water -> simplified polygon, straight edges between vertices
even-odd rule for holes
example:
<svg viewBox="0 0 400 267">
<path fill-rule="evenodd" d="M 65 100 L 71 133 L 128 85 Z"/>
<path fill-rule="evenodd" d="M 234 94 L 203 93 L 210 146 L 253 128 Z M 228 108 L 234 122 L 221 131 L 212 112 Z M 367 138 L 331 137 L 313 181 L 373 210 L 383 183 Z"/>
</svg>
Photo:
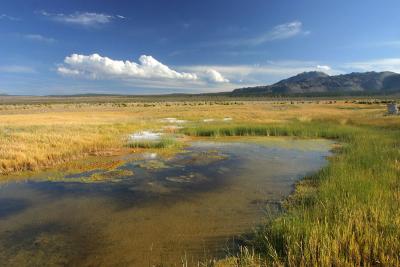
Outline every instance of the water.
<svg viewBox="0 0 400 267">
<path fill-rule="evenodd" d="M 161 157 L 154 153 L 148 153 L 124 157 L 124 163 L 110 171 L 99 169 L 78 173 L 59 172 L 54 177 L 54 171 L 34 174 L 22 182 L 3 183 L 0 188 L 0 263 L 7 266 L 149 266 L 161 263 L 174 266 L 181 266 L 182 258 L 192 263 L 205 258 L 220 257 L 234 244 L 234 237 L 248 233 L 267 216 L 279 210 L 279 202 L 292 192 L 294 183 L 300 178 L 317 171 L 325 164 L 332 143 L 322 140 L 301 140 L 270 138 L 255 138 L 251 139 L 234 139 L 227 141 L 195 141 L 184 152 L 168 158 Z"/>
</svg>

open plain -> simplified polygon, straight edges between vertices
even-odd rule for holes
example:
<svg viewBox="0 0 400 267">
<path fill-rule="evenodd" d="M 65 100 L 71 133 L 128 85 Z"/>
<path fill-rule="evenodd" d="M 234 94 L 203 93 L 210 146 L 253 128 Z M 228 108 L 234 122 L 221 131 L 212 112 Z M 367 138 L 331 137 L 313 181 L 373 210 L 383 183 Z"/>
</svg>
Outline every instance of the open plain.
<svg viewBox="0 0 400 267">
<path fill-rule="evenodd" d="M 273 264 L 295 266 L 312 264 L 319 265 L 399 265 L 400 236 L 399 173 L 400 117 L 386 115 L 386 101 L 370 99 L 271 100 L 259 101 L 229 100 L 181 101 L 106 101 L 102 101 L 82 101 L 58 103 L 5 103 L 0 106 L 0 169 L 2 183 L 12 183 L 21 179 L 35 180 L 35 173 L 53 169 L 88 171 L 100 168 L 111 171 L 124 162 L 116 160 L 100 160 L 109 157 L 132 155 L 145 152 L 171 156 L 177 153 L 190 143 L 201 138 L 220 141 L 230 138 L 265 136 L 311 140 L 323 138 L 334 141 L 333 154 L 329 158 L 329 163 L 319 171 L 297 182 L 295 190 L 281 205 L 282 211 L 262 223 L 234 250 L 215 260 L 203 258 L 198 264 L 224 266 L 263 266 Z M 84 182 L 89 183 L 101 180 L 103 176 L 99 174 Z M 153 133 L 159 133 L 166 137 L 155 140 L 147 140 L 154 137 Z M 134 133 L 140 139 L 132 141 Z M 114 171 L 113 175 L 117 177 L 120 173 Z"/>
</svg>

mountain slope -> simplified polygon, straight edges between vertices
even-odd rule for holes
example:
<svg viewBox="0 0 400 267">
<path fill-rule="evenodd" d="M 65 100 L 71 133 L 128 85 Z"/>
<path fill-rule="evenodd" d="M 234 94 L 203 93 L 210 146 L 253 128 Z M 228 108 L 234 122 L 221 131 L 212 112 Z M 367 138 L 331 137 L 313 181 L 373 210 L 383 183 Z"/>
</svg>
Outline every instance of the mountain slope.
<svg viewBox="0 0 400 267">
<path fill-rule="evenodd" d="M 342 75 L 330 76 L 322 72 L 312 71 L 314 72 L 305 72 L 281 81 L 271 85 L 236 89 L 232 92 L 232 95 L 263 94 L 295 94 L 318 93 L 349 93 L 353 92 L 378 93 L 389 93 L 400 92 L 400 74 L 392 72 L 376 72 L 354 73 L 346 74 Z"/>
</svg>

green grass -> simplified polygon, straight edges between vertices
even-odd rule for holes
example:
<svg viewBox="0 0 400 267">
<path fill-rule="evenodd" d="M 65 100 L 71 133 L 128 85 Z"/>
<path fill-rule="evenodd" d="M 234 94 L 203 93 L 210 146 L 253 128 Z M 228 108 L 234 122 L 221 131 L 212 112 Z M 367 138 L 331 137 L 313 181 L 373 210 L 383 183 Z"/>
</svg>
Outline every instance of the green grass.
<svg viewBox="0 0 400 267">
<path fill-rule="evenodd" d="M 356 130 L 350 126 L 343 126 L 339 127 L 335 124 L 319 122 L 299 122 L 295 121 L 287 124 L 274 124 L 270 125 L 260 124 L 240 124 L 224 126 L 217 125 L 203 126 L 183 129 L 182 132 L 187 135 L 192 136 L 223 137 L 221 136 L 294 136 L 306 138 L 320 138 L 339 139 L 343 141 L 348 141 L 349 138 L 353 138 L 352 133 Z"/>
<path fill-rule="evenodd" d="M 162 137 L 164 138 L 160 138 L 160 140 L 148 140 L 132 141 L 127 144 L 128 147 L 133 148 L 139 148 L 150 149 L 152 148 L 157 149 L 176 148 L 181 146 L 181 143 L 174 139 L 175 138 L 167 137 Z"/>
<path fill-rule="evenodd" d="M 224 127 L 212 126 L 186 129 L 182 130 L 188 135 L 203 136 L 251 136 L 255 135 L 268 136 L 293 136 L 311 138 L 326 138 L 338 140 L 342 143 L 342 147 L 330 160 L 330 164 L 315 175 L 306 178 L 297 185 L 295 193 L 286 201 L 284 213 L 258 228 L 253 238 L 248 240 L 247 248 L 254 253 L 241 253 L 220 262 L 219 266 L 267 266 L 274 265 L 297 266 L 348 266 L 373 265 L 396 266 L 400 265 L 400 135 L 399 127 L 392 130 L 352 125 L 342 125 L 332 122 L 325 123 L 316 121 L 304 123 L 296 122 L 283 125 L 235 125 Z"/>
</svg>

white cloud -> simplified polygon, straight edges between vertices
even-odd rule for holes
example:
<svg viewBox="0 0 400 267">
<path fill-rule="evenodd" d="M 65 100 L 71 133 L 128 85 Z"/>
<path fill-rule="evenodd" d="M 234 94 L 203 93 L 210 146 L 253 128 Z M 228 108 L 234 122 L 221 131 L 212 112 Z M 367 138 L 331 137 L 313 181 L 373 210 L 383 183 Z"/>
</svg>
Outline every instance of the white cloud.
<svg viewBox="0 0 400 267">
<path fill-rule="evenodd" d="M 306 35 L 310 34 L 310 31 L 304 30 L 302 21 L 294 21 L 278 25 L 277 25 L 270 30 L 264 33 L 254 37 L 236 39 L 223 41 L 219 42 L 215 42 L 207 45 L 220 45 L 241 46 L 255 46 L 263 44 L 268 42 L 292 38 L 296 36 L 302 35 Z"/>
<path fill-rule="evenodd" d="M 344 67 L 350 69 L 360 71 L 390 71 L 400 73 L 400 58 L 383 58 L 385 59 L 380 59 L 364 61 L 353 62 L 344 64 Z"/>
<path fill-rule="evenodd" d="M 78 70 L 71 69 L 64 67 L 60 66 L 62 67 L 58 67 L 57 70 L 60 74 L 70 76 L 76 76 L 81 75 L 81 72 Z"/>
<path fill-rule="evenodd" d="M 52 38 L 43 36 L 44 35 L 36 34 L 27 34 L 23 35 L 24 38 L 33 41 L 49 43 L 54 43 L 56 40 Z"/>
<path fill-rule="evenodd" d="M 253 45 L 259 45 L 268 42 L 276 40 L 288 39 L 302 34 L 307 35 L 311 32 L 307 31 L 304 31 L 302 22 L 298 21 L 292 21 L 292 22 L 281 24 L 276 26 L 270 31 L 257 37 L 248 39 L 249 40 L 243 40 L 245 43 Z"/>
<path fill-rule="evenodd" d="M 290 38 L 303 33 L 304 34 L 309 34 L 309 32 L 307 31 L 303 31 L 303 26 L 302 22 L 298 21 L 294 21 L 287 23 L 278 25 L 273 28 L 273 30 L 264 35 L 259 37 L 254 40 L 258 43 L 263 43 L 267 41 L 277 40 Z"/>
<path fill-rule="evenodd" d="M 112 80 L 117 81 L 134 86 L 144 88 L 178 88 L 190 90 L 228 90 L 240 87 L 270 84 L 305 71 L 314 71 L 323 69 L 324 72 L 330 75 L 335 75 L 343 72 L 315 61 L 297 61 L 293 60 L 269 61 L 263 64 L 257 65 L 203 65 L 181 66 L 170 67 L 160 62 L 151 56 L 142 55 L 137 62 L 126 60 L 117 60 L 95 54 L 87 55 L 72 54 L 66 57 L 63 64 L 59 65 L 57 70 L 59 74 L 66 76 L 79 77 L 93 79 Z"/>
<path fill-rule="evenodd" d="M 249 86 L 270 84 L 297 74 L 303 72 L 321 70 L 316 66 L 325 66 L 313 61 L 279 60 L 281 61 L 269 61 L 264 64 L 246 65 L 221 65 L 189 66 L 182 66 L 181 69 L 194 72 L 200 73 L 204 72 L 208 69 L 212 69 L 221 73 L 230 81 L 230 84 L 236 84 L 236 87 L 240 86 L 241 87 Z M 324 70 L 325 73 L 332 75 L 341 74 L 343 71 L 331 68 L 328 70 Z"/>
<path fill-rule="evenodd" d="M 0 73 L 35 73 L 36 71 L 32 68 L 27 66 L 17 65 L 2 65 L 4 66 L 0 66 Z"/>
<path fill-rule="evenodd" d="M 71 14 L 55 13 L 49 13 L 43 10 L 40 14 L 54 21 L 69 24 L 79 25 L 88 27 L 93 26 L 97 26 L 107 24 L 111 22 L 115 19 L 124 19 L 126 18 L 120 15 L 115 15 L 117 16 L 102 13 L 86 12 L 76 12 Z"/>
<path fill-rule="evenodd" d="M 228 83 L 229 81 L 229 80 L 225 78 L 222 74 L 217 71 L 213 69 L 208 69 L 204 72 L 204 76 L 208 81 L 216 83 Z"/>
<path fill-rule="evenodd" d="M 317 68 L 318 70 L 327 71 L 331 70 L 331 67 L 326 65 L 317 65 Z"/>
<path fill-rule="evenodd" d="M 0 14 L 0 20 L 5 20 L 16 21 L 20 21 L 20 18 L 15 17 L 4 14 Z"/>
<path fill-rule="evenodd" d="M 139 57 L 139 64 L 131 61 L 114 60 L 107 57 L 103 57 L 97 54 L 87 55 L 72 54 L 72 55 L 65 58 L 63 66 L 58 67 L 58 72 L 65 75 L 77 75 L 97 79 L 111 79 L 120 78 L 125 79 L 129 78 L 140 79 L 159 79 L 163 80 L 168 79 L 186 81 L 193 81 L 198 80 L 198 76 L 194 73 L 180 72 L 176 71 L 161 63 L 151 56 L 143 55 Z"/>
</svg>

